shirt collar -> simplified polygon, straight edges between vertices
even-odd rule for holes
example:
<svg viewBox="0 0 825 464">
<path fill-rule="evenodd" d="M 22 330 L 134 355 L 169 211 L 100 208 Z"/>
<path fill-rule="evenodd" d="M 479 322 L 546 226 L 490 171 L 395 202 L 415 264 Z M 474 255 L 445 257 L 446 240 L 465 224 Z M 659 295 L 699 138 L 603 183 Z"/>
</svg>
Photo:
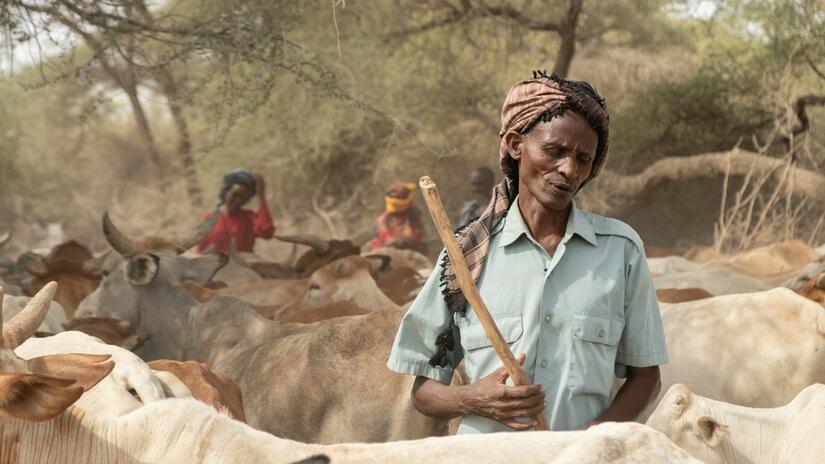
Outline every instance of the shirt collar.
<svg viewBox="0 0 825 464">
<path fill-rule="evenodd" d="M 513 243 L 524 234 L 532 239 L 532 238 L 518 206 L 518 195 L 510 207 L 508 211 L 502 231 L 502 237 L 499 246 L 505 247 Z M 593 246 L 597 245 L 596 235 L 592 225 L 585 213 L 577 208 L 573 201 L 570 211 L 563 240 L 566 241 L 575 234 L 579 236 Z"/>
</svg>

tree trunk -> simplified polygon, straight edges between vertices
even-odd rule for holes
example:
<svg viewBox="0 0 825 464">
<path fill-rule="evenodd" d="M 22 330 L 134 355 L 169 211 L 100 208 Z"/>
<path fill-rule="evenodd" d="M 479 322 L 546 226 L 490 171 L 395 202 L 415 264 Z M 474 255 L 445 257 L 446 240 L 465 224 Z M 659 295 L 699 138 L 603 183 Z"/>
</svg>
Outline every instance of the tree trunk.
<svg viewBox="0 0 825 464">
<path fill-rule="evenodd" d="M 192 153 L 191 139 L 187 124 L 179 98 L 177 85 L 171 70 L 166 66 L 162 66 L 157 72 L 156 77 L 165 96 L 176 128 L 178 141 L 177 152 L 183 168 L 187 191 L 193 206 L 200 208 L 204 203 L 202 191 L 198 182 L 195 162 Z"/>
<path fill-rule="evenodd" d="M 568 75 L 575 53 L 576 31 L 578 18 L 582 8 L 583 0 L 571 0 L 565 18 L 561 24 L 558 32 L 561 40 L 553 68 L 553 73 L 563 77 Z"/>
<path fill-rule="evenodd" d="M 667 182 L 682 182 L 686 180 L 705 178 L 722 178 L 727 171 L 732 176 L 745 176 L 752 172 L 756 175 L 778 171 L 786 165 L 787 161 L 769 157 L 745 150 L 734 150 L 726 152 L 717 152 L 685 157 L 672 157 L 661 159 L 639 173 L 631 175 L 622 175 L 605 170 L 591 187 L 586 188 L 583 192 L 590 209 L 597 213 L 620 217 L 633 208 L 646 191 Z M 791 168 L 791 186 L 795 194 L 815 200 L 825 198 L 825 175 L 795 166 Z"/>
</svg>

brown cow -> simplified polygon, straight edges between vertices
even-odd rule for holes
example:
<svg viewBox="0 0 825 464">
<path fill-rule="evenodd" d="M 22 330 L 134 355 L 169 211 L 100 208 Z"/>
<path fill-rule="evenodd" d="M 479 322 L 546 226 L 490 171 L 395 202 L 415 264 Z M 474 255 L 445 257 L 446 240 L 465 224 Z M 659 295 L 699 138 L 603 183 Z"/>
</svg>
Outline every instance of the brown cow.
<svg viewBox="0 0 825 464">
<path fill-rule="evenodd" d="M 276 320 L 281 323 L 310 323 L 337 317 L 360 315 L 367 314 L 370 310 L 362 308 L 349 301 L 337 301 L 321 307 L 315 308 L 294 307 L 283 309 L 280 305 L 270 306 L 247 304 L 259 314 L 267 319 Z M 201 303 L 205 303 L 221 293 L 209 289 L 191 280 L 182 282 L 183 288 Z"/>
<path fill-rule="evenodd" d="M 163 371 L 171 373 L 187 387 L 194 398 L 211 406 L 217 410 L 226 410 L 235 419 L 245 422 L 242 394 L 239 388 L 231 379 L 220 373 L 212 370 L 205 364 L 193 361 L 179 361 L 162 359 L 153 361 L 147 363 L 150 368 L 156 371 Z"/>
<path fill-rule="evenodd" d="M 57 246 L 45 257 L 29 252 L 22 254 L 18 260 L 19 266 L 33 276 L 31 282 L 23 291 L 26 296 L 33 296 L 47 283 L 51 281 L 58 281 L 58 289 L 54 299 L 64 308 L 67 318 L 71 319 L 76 311 L 80 301 L 95 290 L 99 284 L 101 278 L 99 271 L 101 259 L 94 257 L 87 247 L 75 241 L 68 241 Z"/>
<path fill-rule="evenodd" d="M 703 289 L 693 287 L 695 288 L 672 288 L 658 289 L 656 290 L 657 300 L 664 303 L 679 303 L 713 297 L 714 295 Z"/>
<path fill-rule="evenodd" d="M 293 269 L 295 278 L 307 278 L 314 272 L 325 265 L 344 257 L 360 254 L 360 245 L 356 244 L 349 240 L 324 240 L 315 236 L 304 234 L 305 235 L 283 236 L 276 236 L 277 239 L 286 242 L 306 245 L 311 248 L 307 251 L 296 260 Z"/>
<path fill-rule="evenodd" d="M 804 284 L 793 291 L 808 298 L 824 306 L 825 306 L 825 272 L 823 272 L 818 275 L 813 277 Z"/>
<path fill-rule="evenodd" d="M 130 322 L 106 317 L 87 317 L 73 319 L 63 323 L 62 325 L 65 330 L 73 330 L 82 332 L 101 340 L 106 344 L 118 346 L 131 351 L 138 349 L 149 337 L 148 335 L 129 335 Z"/>
</svg>

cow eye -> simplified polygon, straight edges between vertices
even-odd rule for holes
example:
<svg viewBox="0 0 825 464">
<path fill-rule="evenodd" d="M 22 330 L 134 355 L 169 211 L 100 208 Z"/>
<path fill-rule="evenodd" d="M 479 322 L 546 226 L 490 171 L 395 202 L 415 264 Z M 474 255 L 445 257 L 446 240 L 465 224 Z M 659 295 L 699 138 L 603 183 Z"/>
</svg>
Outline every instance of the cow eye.
<svg viewBox="0 0 825 464">
<path fill-rule="evenodd" d="M 314 283 L 311 283 L 309 289 L 312 290 L 319 290 L 320 288 L 320 286 Z"/>
</svg>

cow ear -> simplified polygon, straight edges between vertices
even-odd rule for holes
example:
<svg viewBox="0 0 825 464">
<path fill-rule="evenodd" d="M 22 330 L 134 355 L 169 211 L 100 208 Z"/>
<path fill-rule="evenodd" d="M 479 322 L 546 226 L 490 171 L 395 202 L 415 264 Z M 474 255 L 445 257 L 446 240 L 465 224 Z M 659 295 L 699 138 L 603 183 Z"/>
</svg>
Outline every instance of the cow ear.
<svg viewBox="0 0 825 464">
<path fill-rule="evenodd" d="M 711 447 L 716 447 L 728 433 L 728 426 L 719 422 L 711 416 L 704 415 L 697 418 L 694 422 L 694 430 L 698 437 L 706 444 Z"/>
<path fill-rule="evenodd" d="M 146 285 L 152 282 L 155 278 L 159 270 L 159 264 L 160 258 L 154 254 L 144 253 L 139 253 L 130 257 L 124 270 L 126 274 L 126 278 L 129 283 L 137 286 Z"/>
<path fill-rule="evenodd" d="M 121 347 L 130 351 L 134 351 L 141 347 L 144 342 L 150 338 L 150 335 L 129 335 L 122 340 L 120 344 Z"/>
<path fill-rule="evenodd" d="M 370 260 L 372 267 L 372 273 L 375 275 L 381 274 L 389 269 L 391 262 L 391 257 L 387 255 L 380 254 L 366 255 L 365 257 Z"/>
<path fill-rule="evenodd" d="M 71 380 L 85 392 L 92 388 L 112 371 L 114 364 L 110 359 L 111 355 L 69 354 L 56 354 L 33 358 L 26 362 L 32 373 L 47 376 Z"/>
<path fill-rule="evenodd" d="M 38 277 L 42 277 L 48 274 L 48 269 L 45 263 L 44 257 L 32 252 L 26 252 L 19 257 L 17 262 L 18 266 L 30 274 Z"/>
<path fill-rule="evenodd" d="M 82 386 L 74 384 L 74 380 L 35 374 L 9 374 L 0 376 L 0 411 L 14 418 L 31 421 L 44 421 L 52 419 L 63 412 L 80 398 L 84 391 Z"/>
<path fill-rule="evenodd" d="M 816 283 L 815 281 L 816 287 L 817 287 L 822 290 L 825 290 L 825 272 L 822 272 L 817 278 Z"/>
<path fill-rule="evenodd" d="M 181 276 L 181 281 L 187 280 L 191 280 L 203 285 L 207 283 L 229 260 L 228 256 L 224 254 L 215 254 L 209 255 L 201 256 L 187 260 L 184 266 L 183 276 Z"/>
</svg>

